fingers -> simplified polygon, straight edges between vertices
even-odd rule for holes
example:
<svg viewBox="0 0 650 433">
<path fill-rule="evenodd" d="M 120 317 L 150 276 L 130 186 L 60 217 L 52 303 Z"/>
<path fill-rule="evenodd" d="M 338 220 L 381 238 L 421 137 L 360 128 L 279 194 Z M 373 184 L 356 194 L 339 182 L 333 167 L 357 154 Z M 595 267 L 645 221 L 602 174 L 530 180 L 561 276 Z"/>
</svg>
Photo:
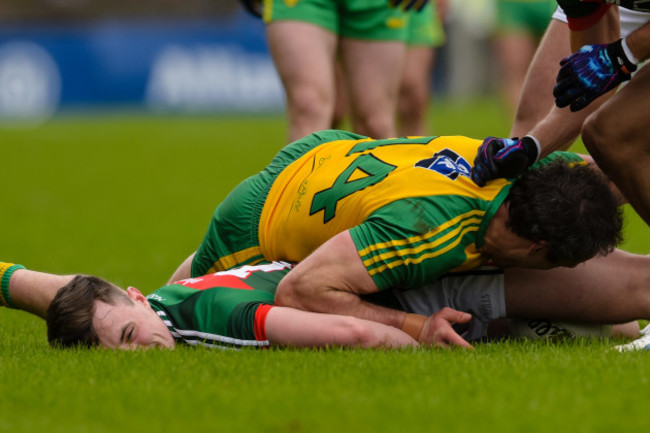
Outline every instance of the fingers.
<svg viewBox="0 0 650 433">
<path fill-rule="evenodd" d="M 471 314 L 453 309 L 449 307 L 445 307 L 433 315 L 452 323 L 456 323 L 463 324 L 467 323 L 471 320 L 472 316 Z"/>
<path fill-rule="evenodd" d="M 452 324 L 457 323 L 463 324 L 469 322 L 472 318 L 471 314 L 446 307 L 430 316 L 427 321 L 428 329 L 423 330 L 424 338 L 421 334 L 420 342 L 433 345 L 435 347 L 447 348 L 451 346 L 456 346 L 468 349 L 474 348 L 453 329 Z"/>
</svg>

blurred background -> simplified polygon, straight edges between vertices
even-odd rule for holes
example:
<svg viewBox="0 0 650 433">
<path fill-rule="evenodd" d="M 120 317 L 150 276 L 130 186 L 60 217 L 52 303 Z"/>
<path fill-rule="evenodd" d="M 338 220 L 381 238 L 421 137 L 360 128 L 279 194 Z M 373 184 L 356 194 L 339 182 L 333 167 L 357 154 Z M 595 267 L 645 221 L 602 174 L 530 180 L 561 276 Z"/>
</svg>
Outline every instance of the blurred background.
<svg viewBox="0 0 650 433">
<path fill-rule="evenodd" d="M 288 140 L 284 92 L 268 50 L 263 22 L 245 12 L 237 0 L 140 0 L 136 2 L 100 0 L 4 0 L 0 2 L 0 184 L 3 188 L 0 223 L 0 260 L 16 262 L 33 269 L 57 273 L 92 273 L 123 285 L 133 284 L 147 292 L 161 285 L 200 242 L 215 206 L 243 179 L 261 169 Z M 444 21 L 446 37 L 429 78 L 434 88 L 426 118 L 429 135 L 507 136 L 515 109 L 502 84 L 495 40 L 495 4 L 487 0 L 452 0 Z M 627 207 L 626 250 L 649 254 L 650 229 Z"/>
<path fill-rule="evenodd" d="M 146 0 L 135 2 L 118 2 L 106 0 L 4 0 L 0 5 L 0 119 L 5 122 L 38 121 L 63 110 L 136 109 L 165 113 L 278 112 L 284 109 L 283 91 L 267 50 L 262 22 L 247 14 L 236 0 Z M 465 98 L 494 93 L 497 89 L 489 39 L 492 32 L 493 8 L 491 1 L 463 1 L 464 8 L 451 7 L 446 19 L 447 44 L 440 50 L 435 70 L 431 77 L 436 93 L 442 97 Z M 452 56 L 448 52 L 458 52 L 464 55 Z"/>
</svg>

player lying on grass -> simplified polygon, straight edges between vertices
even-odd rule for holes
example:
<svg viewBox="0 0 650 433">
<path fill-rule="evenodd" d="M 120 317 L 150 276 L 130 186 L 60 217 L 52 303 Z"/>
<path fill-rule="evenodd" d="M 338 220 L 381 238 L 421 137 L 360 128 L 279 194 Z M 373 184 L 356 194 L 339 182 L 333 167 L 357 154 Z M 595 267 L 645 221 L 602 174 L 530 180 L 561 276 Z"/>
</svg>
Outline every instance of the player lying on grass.
<svg viewBox="0 0 650 433">
<path fill-rule="evenodd" d="M 469 178 L 472 160 L 481 141 L 463 137 L 419 137 L 377 140 L 342 131 L 322 131 L 287 145 L 264 170 L 239 184 L 217 208 L 204 239 L 194 256 L 190 256 L 172 277 L 172 281 L 266 260 L 283 260 L 300 263 L 279 283 L 275 303 L 308 311 L 350 315 L 407 330 L 417 339 L 426 320 L 364 301 L 360 296 L 392 288 L 419 288 L 449 272 L 469 271 L 487 263 L 502 267 L 548 268 L 556 266 L 573 266 L 599 254 L 607 254 L 619 242 L 622 216 L 604 178 L 588 168 L 578 155 L 555 152 L 517 181 L 500 179 L 481 189 Z"/>
<path fill-rule="evenodd" d="M 311 313 L 273 305 L 273 296 L 278 283 L 289 271 L 291 266 L 280 261 L 267 264 L 245 267 L 170 284 L 145 297 L 136 288 L 128 288 L 126 292 L 101 279 L 85 276 L 60 276 L 27 270 L 18 265 L 0 264 L 3 296 L 12 305 L 48 319 L 48 338 L 53 345 L 64 346 L 78 344 L 127 349 L 139 347 L 173 347 L 176 342 L 214 347 L 320 346 L 331 345 L 367 347 L 392 347 L 416 345 L 416 341 L 398 329 L 346 316 Z M 458 322 L 458 330 L 466 340 L 480 339 L 486 335 L 489 323 L 503 317 L 545 317 L 555 319 L 546 325 L 546 333 L 558 332 L 565 337 L 574 327 L 554 320 L 579 317 L 594 323 L 618 322 L 650 317 L 650 256 L 638 256 L 618 250 L 608 256 L 593 259 L 577 268 L 561 268 L 545 271 L 510 269 L 501 272 L 495 269 L 444 277 L 422 288 L 406 291 L 390 290 L 368 297 L 368 301 L 391 306 L 414 314 L 431 315 L 431 324 L 442 321 Z M 638 335 L 638 325 L 634 322 L 617 328 L 615 334 Z M 611 327 L 593 325 L 585 335 L 609 336 Z M 453 343 L 453 329 L 431 326 L 438 332 L 448 332 Z M 548 307 L 548 301 L 557 306 L 552 311 Z M 464 314 L 451 308 L 470 312 Z M 459 336 L 458 345 L 464 345 Z"/>
<path fill-rule="evenodd" d="M 452 329 L 448 321 L 418 316 L 367 302 L 359 296 L 390 288 L 417 288 L 436 280 L 446 273 L 472 270 L 490 260 L 495 265 L 545 268 L 561 265 L 572 266 L 597 254 L 609 252 L 620 238 L 621 215 L 605 181 L 581 163 L 581 158 L 571 154 L 556 154 L 543 161 L 540 167 L 516 182 L 501 180 L 479 189 L 469 178 L 470 168 L 467 158 L 474 155 L 481 141 L 461 137 L 421 137 L 404 139 L 376 140 L 341 131 L 323 131 L 286 146 L 264 171 L 240 184 L 217 209 L 208 232 L 191 264 L 193 277 L 246 264 L 254 264 L 267 259 L 303 260 L 279 285 L 275 304 L 310 311 L 349 315 L 403 329 L 419 341 L 439 345 L 455 344 L 468 346 Z M 176 274 L 175 280 L 190 277 L 188 260 Z"/>
<path fill-rule="evenodd" d="M 252 267 L 246 267 L 182 281 L 162 287 L 146 297 L 131 286 L 125 291 L 102 279 L 91 276 L 60 276 L 27 270 L 19 265 L 0 263 L 0 276 L 4 303 L 16 308 L 21 308 L 48 320 L 48 339 L 53 346 L 67 347 L 77 345 L 124 349 L 143 347 L 173 348 L 177 342 L 215 347 L 267 347 L 271 345 L 282 345 L 319 347 L 330 345 L 360 347 L 387 347 L 416 346 L 417 342 L 401 330 L 378 323 L 350 317 L 306 312 L 272 305 L 277 282 L 289 271 L 291 265 L 281 261 Z"/>
</svg>

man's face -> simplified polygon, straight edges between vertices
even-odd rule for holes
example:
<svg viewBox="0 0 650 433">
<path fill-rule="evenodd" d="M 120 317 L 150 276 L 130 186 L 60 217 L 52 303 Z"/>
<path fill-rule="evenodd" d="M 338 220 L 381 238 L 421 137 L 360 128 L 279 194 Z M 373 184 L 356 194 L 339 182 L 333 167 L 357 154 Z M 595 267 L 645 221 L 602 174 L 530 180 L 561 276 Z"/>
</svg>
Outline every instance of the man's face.
<svg viewBox="0 0 650 433">
<path fill-rule="evenodd" d="M 93 327 L 100 341 L 101 346 L 106 348 L 130 350 L 141 348 L 174 348 L 175 342 L 167 327 L 157 314 L 150 306 L 147 300 L 137 289 L 129 287 L 127 293 L 132 302 L 119 302 L 114 306 L 101 301 L 96 301 L 93 323 Z"/>
</svg>

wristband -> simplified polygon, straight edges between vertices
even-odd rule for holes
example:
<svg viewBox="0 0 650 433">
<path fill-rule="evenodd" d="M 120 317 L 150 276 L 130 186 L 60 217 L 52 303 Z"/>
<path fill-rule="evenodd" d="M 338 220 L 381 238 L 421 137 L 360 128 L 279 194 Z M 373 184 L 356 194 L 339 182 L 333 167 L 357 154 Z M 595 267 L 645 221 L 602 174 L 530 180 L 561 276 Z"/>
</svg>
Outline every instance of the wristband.
<svg viewBox="0 0 650 433">
<path fill-rule="evenodd" d="M 9 289 L 9 285 L 12 274 L 17 270 L 21 269 L 25 269 L 25 267 L 17 264 L 0 262 L 0 305 L 15 309 L 17 308 L 13 303 L 10 296 Z"/>
<path fill-rule="evenodd" d="M 623 43 L 624 39 L 619 39 L 617 41 L 607 45 L 607 52 L 612 62 L 618 70 L 622 71 L 626 75 L 630 76 L 632 72 L 636 71 L 637 67 L 633 61 L 629 59 L 623 47 Z M 631 56 L 636 60 L 633 55 Z M 629 52 L 629 46 L 628 49 Z"/>
<path fill-rule="evenodd" d="M 635 65 L 637 65 L 640 63 L 639 61 L 634 55 L 629 47 L 627 43 L 626 38 L 623 38 L 621 44 L 624 53 L 628 60 Z"/>
<path fill-rule="evenodd" d="M 413 339 L 418 340 L 424 326 L 427 317 L 422 315 L 416 314 L 407 313 L 402 324 L 400 329 L 407 334 L 410 335 Z"/>
<path fill-rule="evenodd" d="M 527 155 L 529 161 L 528 166 L 533 165 L 539 158 L 541 154 L 541 145 L 539 141 L 536 137 L 530 135 L 526 135 L 520 140 L 523 148 Z"/>
</svg>

